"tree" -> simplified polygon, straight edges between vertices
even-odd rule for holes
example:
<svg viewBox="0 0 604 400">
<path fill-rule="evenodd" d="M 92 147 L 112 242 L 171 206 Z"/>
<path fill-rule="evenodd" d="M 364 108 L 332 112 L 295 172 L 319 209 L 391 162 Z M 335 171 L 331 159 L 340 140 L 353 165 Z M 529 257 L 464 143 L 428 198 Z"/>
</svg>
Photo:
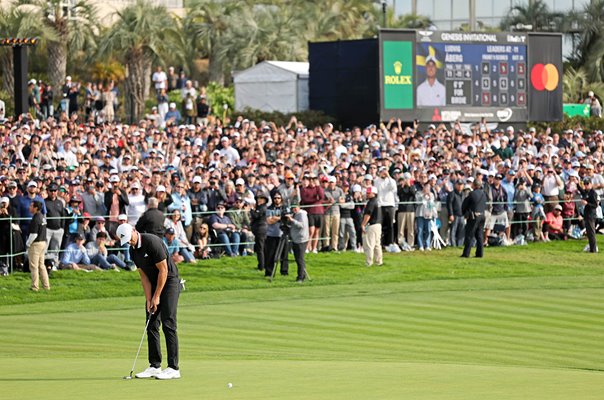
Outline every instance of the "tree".
<svg viewBox="0 0 604 400">
<path fill-rule="evenodd" d="M 604 0 L 594 0 L 585 5 L 583 11 L 578 18 L 572 20 L 577 22 L 575 32 L 578 32 L 579 38 L 574 59 L 572 60 L 575 67 L 583 67 L 587 77 L 590 82 L 604 82 Z"/>
<path fill-rule="evenodd" d="M 34 6 L 43 25 L 54 31 L 54 39 L 48 41 L 47 45 L 48 57 L 48 79 L 57 88 L 63 83 L 66 76 L 67 64 L 68 59 L 78 51 L 84 49 L 91 51 L 96 45 L 96 37 L 98 33 L 98 23 L 95 9 L 88 0 L 20 0 L 20 4 L 28 4 Z"/>
<path fill-rule="evenodd" d="M 137 121 L 143 116 L 145 103 L 149 90 L 150 77 L 147 76 L 151 69 L 153 62 L 158 60 L 162 53 L 174 50 L 171 39 L 175 36 L 174 30 L 175 22 L 164 6 L 151 5 L 143 0 L 138 0 L 135 4 L 127 7 L 117 13 L 118 18 L 116 22 L 101 40 L 98 50 L 99 56 L 112 56 L 124 63 L 126 67 L 125 90 L 125 109 L 130 121 Z"/>
<path fill-rule="evenodd" d="M 582 68 L 578 70 L 570 66 L 565 69 L 563 77 L 563 101 L 566 103 L 578 103 L 585 99 L 588 92 L 592 90 L 599 99 L 604 99 L 604 83 L 600 82 L 590 82 L 587 75 L 586 71 Z"/>
<path fill-rule="evenodd" d="M 546 3 L 542 0 L 529 1 L 528 5 L 518 5 L 511 7 L 509 13 L 501 22 L 501 29 L 505 31 L 514 30 L 517 25 L 532 25 L 532 31 L 556 31 L 564 19 L 564 14 L 551 11 Z"/>
<path fill-rule="evenodd" d="M 15 5 L 8 8 L 0 8 L 0 32 L 7 37 L 34 37 L 39 36 L 41 40 L 46 39 L 55 39 L 54 32 L 40 25 L 39 20 L 36 14 L 26 7 Z M 3 88 L 10 96 L 14 96 L 13 55 L 12 47 L 0 47 L 0 67 L 2 74 Z"/>
</svg>

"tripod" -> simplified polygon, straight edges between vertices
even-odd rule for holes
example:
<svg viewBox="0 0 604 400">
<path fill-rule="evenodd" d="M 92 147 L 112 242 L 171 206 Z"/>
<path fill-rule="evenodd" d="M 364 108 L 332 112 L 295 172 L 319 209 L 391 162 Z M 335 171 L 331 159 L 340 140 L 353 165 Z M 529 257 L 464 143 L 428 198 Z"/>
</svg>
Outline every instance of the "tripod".
<svg viewBox="0 0 604 400">
<path fill-rule="evenodd" d="M 275 252 L 275 263 L 271 274 L 270 281 L 272 283 L 275 275 L 275 271 L 279 268 L 280 270 L 282 261 L 283 253 L 286 249 L 286 245 L 290 239 L 290 235 L 289 230 L 282 230 L 283 233 L 280 239 Z M 311 279 L 305 267 L 304 272 L 307 279 L 311 282 Z"/>
</svg>

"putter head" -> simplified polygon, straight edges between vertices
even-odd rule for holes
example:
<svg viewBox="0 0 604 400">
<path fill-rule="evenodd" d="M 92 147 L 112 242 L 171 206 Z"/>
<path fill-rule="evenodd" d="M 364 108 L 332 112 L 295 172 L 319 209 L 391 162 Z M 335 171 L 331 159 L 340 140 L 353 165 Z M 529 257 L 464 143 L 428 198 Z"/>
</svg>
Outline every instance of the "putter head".
<svg viewBox="0 0 604 400">
<path fill-rule="evenodd" d="M 128 380 L 132 379 L 132 376 L 124 376 L 123 379 Z"/>
</svg>

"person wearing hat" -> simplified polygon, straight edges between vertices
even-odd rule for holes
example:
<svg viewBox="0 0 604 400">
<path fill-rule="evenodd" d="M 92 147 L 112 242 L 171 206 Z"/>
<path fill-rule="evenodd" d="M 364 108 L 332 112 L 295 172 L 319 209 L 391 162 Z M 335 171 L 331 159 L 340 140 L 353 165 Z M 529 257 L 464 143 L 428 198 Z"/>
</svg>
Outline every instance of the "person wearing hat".
<svg viewBox="0 0 604 400">
<path fill-rule="evenodd" d="M 49 279 L 44 260 L 46 245 L 46 221 L 41 212 L 43 203 L 37 200 L 30 202 L 30 211 L 32 215 L 28 237 L 26 243 L 28 250 L 29 267 L 31 274 L 31 290 L 35 291 L 39 291 L 39 280 L 41 279 L 43 289 L 48 290 L 50 289 Z"/>
<path fill-rule="evenodd" d="M 307 278 L 305 255 L 309 238 L 309 228 L 307 212 L 300 208 L 299 202 L 295 201 L 290 205 L 292 213 L 286 216 L 290 222 L 291 226 L 290 235 L 291 233 L 292 248 L 297 266 L 297 275 L 296 282 L 301 283 Z"/>
<path fill-rule="evenodd" d="M 284 205 L 289 206 L 293 202 L 300 202 L 300 193 L 297 186 L 294 173 L 290 170 L 287 170 L 284 175 L 284 182 L 278 186 L 277 190 L 280 192 L 284 200 Z"/>
<path fill-rule="evenodd" d="M 146 210 L 146 197 L 142 187 L 139 181 L 134 181 L 130 187 L 130 191 L 128 195 L 128 205 L 126 208 L 126 213 L 128 216 L 128 220 L 130 224 L 134 226 L 140 217 Z"/>
<path fill-rule="evenodd" d="M 163 238 L 163 240 L 168 250 L 168 253 L 175 263 L 178 264 L 183 262 L 190 263 L 195 262 L 195 259 L 192 253 L 187 246 L 182 245 L 176 237 L 176 233 L 174 229 L 170 227 L 166 229 Z"/>
<path fill-rule="evenodd" d="M 583 104 L 588 104 L 590 107 L 590 116 L 594 116 L 601 117 L 602 115 L 602 107 L 598 99 L 595 95 L 593 91 L 589 91 L 588 93 L 588 97 L 583 100 Z"/>
<path fill-rule="evenodd" d="M 593 187 L 592 179 L 588 178 L 584 178 L 581 183 L 579 188 L 581 195 L 581 203 L 583 206 L 583 215 L 587 237 L 589 244 L 589 252 L 593 253 L 597 253 L 598 251 L 596 239 L 596 225 L 595 227 L 599 207 L 600 207 L 598 195 Z"/>
<path fill-rule="evenodd" d="M 97 232 L 94 239 L 89 242 L 85 246 L 92 264 L 96 265 L 104 270 L 108 270 L 112 269 L 116 271 L 120 271 L 120 268 L 125 269 L 126 265 L 116 254 L 108 254 L 108 251 L 106 247 L 108 236 L 107 232 Z"/>
<path fill-rule="evenodd" d="M 337 178 L 334 176 L 329 176 L 327 185 L 324 189 L 325 204 L 324 213 L 324 232 L 320 235 L 325 238 L 323 242 L 326 245 L 323 247 L 330 251 L 334 251 L 338 250 L 338 244 L 340 225 L 340 203 L 342 203 L 344 199 L 344 194 L 342 189 L 337 186 Z"/>
<path fill-rule="evenodd" d="M 109 181 L 111 184 L 111 189 L 105 192 L 104 199 L 104 204 L 108 214 L 107 229 L 113 235 L 118 225 L 118 216 L 121 214 L 125 214 L 129 201 L 128 196 L 125 190 L 121 188 L 121 182 L 118 175 L 110 175 Z"/>
<path fill-rule="evenodd" d="M 46 217 L 47 221 L 47 251 L 48 257 L 52 259 L 55 264 L 54 267 L 58 266 L 59 256 L 59 251 L 63 240 L 65 224 L 67 213 L 63 201 L 58 198 L 58 191 L 59 187 L 57 183 L 53 182 L 49 184 L 47 191 L 47 197 L 45 200 L 45 204 L 47 211 Z"/>
<path fill-rule="evenodd" d="M 437 80 L 438 61 L 435 55 L 430 54 L 425 59 L 425 67 L 426 79 L 417 88 L 416 94 L 417 98 L 417 107 L 434 106 L 444 106 L 446 102 L 445 86 Z"/>
<path fill-rule="evenodd" d="M 400 249 L 394 241 L 394 228 L 397 187 L 396 181 L 389 174 L 388 170 L 385 166 L 381 166 L 378 170 L 378 175 L 372 184 L 377 188 L 378 193 L 377 197 L 379 206 L 380 206 L 382 219 L 381 223 L 383 231 L 383 244 L 388 252 L 400 252 Z"/>
<path fill-rule="evenodd" d="M 366 189 L 366 195 L 368 200 L 363 211 L 363 218 L 361 222 L 361 229 L 363 233 L 363 248 L 366 258 L 365 263 L 367 267 L 371 267 L 373 265 L 381 266 L 383 263 L 382 257 L 381 236 L 382 232 L 381 223 L 382 220 L 381 211 L 377 200 L 378 190 L 375 186 L 371 186 Z"/>
<path fill-rule="evenodd" d="M 469 258 L 473 240 L 476 244 L 476 257 L 483 257 L 483 252 L 485 227 L 485 212 L 487 209 L 487 196 L 485 192 L 482 188 L 482 181 L 477 179 L 472 182 L 472 191 L 464 200 L 462 204 L 462 211 L 467 220 L 466 222 L 464 240 L 464 248 L 461 257 Z"/>
<path fill-rule="evenodd" d="M 491 203 L 490 215 L 486 221 L 485 230 L 485 240 L 488 240 L 489 235 L 496 225 L 500 225 L 504 227 L 507 240 L 509 240 L 511 235 L 511 225 L 508 216 L 508 196 L 506 191 L 503 187 L 501 183 L 503 179 L 503 174 L 496 174 L 493 183 L 488 188 L 488 196 Z"/>
<path fill-rule="evenodd" d="M 179 295 L 182 287 L 177 266 L 169 255 L 162 239 L 152 234 L 142 233 L 137 232 L 131 225 L 124 223 L 118 227 L 116 234 L 121 246 L 129 245 L 131 257 L 138 269 L 146 301 L 145 311 L 149 322 L 147 333 L 149 367 L 143 371 L 136 374 L 136 378 L 177 379 L 181 377 L 179 367 L 179 348 L 177 330 L 177 310 Z M 161 370 L 162 359 L 159 328 L 160 328 L 160 321 L 165 338 L 167 351 L 168 366 L 165 370 Z"/>
<path fill-rule="evenodd" d="M 178 111 L 176 107 L 176 103 L 172 102 L 170 103 L 169 104 L 169 108 L 167 113 L 165 114 L 164 119 L 166 126 L 176 126 L 180 124 L 182 120 L 182 116 L 180 112 Z"/>
<path fill-rule="evenodd" d="M 453 191 L 452 191 L 447 194 L 446 205 L 447 213 L 449 220 L 450 227 L 449 236 L 449 242 L 451 246 L 458 247 L 462 246 L 463 242 L 465 223 L 464 215 L 462 209 L 464 180 L 459 179 L 455 182 Z"/>
<path fill-rule="evenodd" d="M 519 235 L 526 237 L 529 231 L 528 224 L 529 217 L 531 210 L 531 206 L 530 202 L 532 194 L 528 187 L 525 178 L 518 178 L 513 200 L 514 208 L 514 213 L 512 231 L 512 238 L 515 238 Z"/>
<path fill-rule="evenodd" d="M 567 235 L 563 227 L 562 207 L 560 204 L 556 204 L 553 210 L 547 213 L 544 222 L 544 227 L 545 237 L 549 240 L 567 240 Z"/>
<path fill-rule="evenodd" d="M 276 262 L 279 262 L 280 270 L 281 275 L 287 276 L 289 271 L 288 255 L 289 251 L 289 241 L 286 241 L 282 247 L 281 254 L 277 254 L 277 250 L 284 234 L 282 219 L 287 211 L 287 207 L 284 206 L 282 197 L 279 192 L 275 192 L 272 198 L 272 204 L 268 207 L 266 212 L 267 228 L 267 233 L 265 253 L 265 277 L 272 277 Z"/>
<path fill-rule="evenodd" d="M 59 269 L 78 270 L 85 270 L 90 271 L 102 269 L 97 266 L 92 264 L 87 251 L 84 245 L 85 241 L 84 234 L 78 233 L 72 236 L 73 241 L 68 245 L 62 254 Z"/>
<path fill-rule="evenodd" d="M 268 197 L 263 191 L 259 191 L 256 197 L 256 203 L 254 208 L 250 210 L 251 230 L 255 238 L 254 245 L 254 251 L 256 255 L 258 264 L 257 265 L 258 270 L 264 271 L 265 267 L 265 245 L 268 225 L 267 222 L 266 217 Z"/>
<path fill-rule="evenodd" d="M 353 216 L 353 212 L 355 205 L 353 195 L 350 191 L 350 186 L 347 181 L 344 181 L 342 187 L 344 196 L 343 197 L 343 202 L 339 205 L 340 209 L 340 222 L 338 244 L 338 251 L 344 251 L 349 247 L 355 252 L 357 248 L 357 239 L 355 226 Z"/>
</svg>

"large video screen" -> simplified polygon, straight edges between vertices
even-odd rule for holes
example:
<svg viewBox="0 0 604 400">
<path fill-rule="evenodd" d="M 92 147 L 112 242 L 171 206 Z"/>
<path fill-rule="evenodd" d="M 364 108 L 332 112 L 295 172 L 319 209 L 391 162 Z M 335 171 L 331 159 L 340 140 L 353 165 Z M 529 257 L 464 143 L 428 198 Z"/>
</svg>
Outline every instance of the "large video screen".
<svg viewBox="0 0 604 400">
<path fill-rule="evenodd" d="M 508 122 L 526 121 L 529 116 L 528 108 L 531 85 L 537 90 L 554 92 L 561 88 L 560 75 L 561 66 L 557 62 L 542 65 L 540 70 L 532 73 L 538 75 L 537 86 L 531 82 L 531 72 L 528 57 L 529 34 L 523 33 L 478 33 L 423 31 L 386 31 L 380 32 L 380 45 L 381 119 L 387 120 L 393 117 L 409 121 L 416 119 L 423 121 L 477 121 L 484 117 L 491 121 Z M 552 58 L 561 60 L 561 54 L 554 54 Z"/>
</svg>

